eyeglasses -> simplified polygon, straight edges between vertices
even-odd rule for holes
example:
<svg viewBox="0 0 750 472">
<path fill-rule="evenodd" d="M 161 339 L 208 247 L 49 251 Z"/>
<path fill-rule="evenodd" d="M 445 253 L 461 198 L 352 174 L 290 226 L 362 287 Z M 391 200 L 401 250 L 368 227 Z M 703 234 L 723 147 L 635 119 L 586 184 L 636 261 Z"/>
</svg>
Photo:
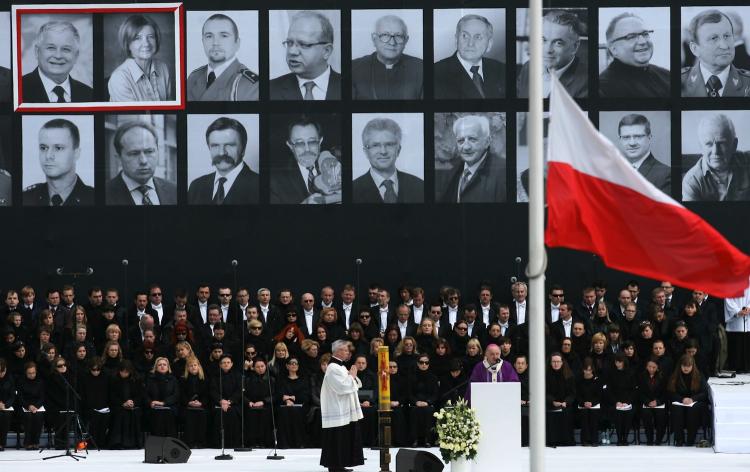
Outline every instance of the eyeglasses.
<svg viewBox="0 0 750 472">
<path fill-rule="evenodd" d="M 253 331 L 258 330 L 258 331 L 262 329 L 261 327 L 251 327 L 250 330 Z"/>
<path fill-rule="evenodd" d="M 298 140 L 299 141 L 288 142 L 294 149 L 298 151 L 302 151 L 306 149 L 315 150 L 319 149 L 320 144 L 320 140 L 310 140 L 306 141 Z"/>
<path fill-rule="evenodd" d="M 396 142 L 387 142 L 385 143 L 375 143 L 364 145 L 365 150 L 374 150 L 380 153 L 383 149 L 388 152 L 394 151 L 400 144 Z"/>
<path fill-rule="evenodd" d="M 231 297 L 231 294 L 219 294 L 220 297 Z"/>
<path fill-rule="evenodd" d="M 298 362 L 294 361 L 290 361 L 292 362 L 289 362 L 286 364 L 291 365 L 298 365 Z"/>
<path fill-rule="evenodd" d="M 553 297 L 558 298 L 564 297 L 564 293 L 562 294 L 558 294 L 554 293 L 550 295 Z"/>
<path fill-rule="evenodd" d="M 612 39 L 611 42 L 612 43 L 619 41 L 633 42 L 639 38 L 641 38 L 645 41 L 650 40 L 650 35 L 654 33 L 654 30 L 646 30 L 636 33 L 632 33 Z"/>
<path fill-rule="evenodd" d="M 431 363 L 428 361 L 420 361 L 422 360 L 418 361 L 418 364 L 423 365 L 428 365 Z"/>
<path fill-rule="evenodd" d="M 61 368 L 66 367 L 66 364 L 60 364 L 56 365 L 57 368 Z"/>
<path fill-rule="evenodd" d="M 408 38 L 408 36 L 400 33 L 395 34 L 387 33 L 376 33 L 377 38 L 383 43 L 389 43 L 392 39 L 395 40 L 396 44 L 403 44 Z"/>
<path fill-rule="evenodd" d="M 160 292 L 156 293 L 151 293 L 151 296 L 162 296 L 162 293 Z"/>
<path fill-rule="evenodd" d="M 457 296 L 451 296 L 447 298 L 450 300 L 457 300 L 460 298 Z"/>
<path fill-rule="evenodd" d="M 301 42 L 294 40 L 288 39 L 282 42 L 282 46 L 287 49 L 295 47 L 303 51 L 307 51 L 316 46 L 329 44 L 331 43 L 326 41 L 322 41 L 311 43 Z"/>
<path fill-rule="evenodd" d="M 461 326 L 457 326 L 456 329 L 456 330 L 463 331 L 467 330 L 469 328 Z"/>
<path fill-rule="evenodd" d="M 360 318 L 363 319 L 368 319 L 372 316 L 368 315 L 360 315 Z"/>
</svg>

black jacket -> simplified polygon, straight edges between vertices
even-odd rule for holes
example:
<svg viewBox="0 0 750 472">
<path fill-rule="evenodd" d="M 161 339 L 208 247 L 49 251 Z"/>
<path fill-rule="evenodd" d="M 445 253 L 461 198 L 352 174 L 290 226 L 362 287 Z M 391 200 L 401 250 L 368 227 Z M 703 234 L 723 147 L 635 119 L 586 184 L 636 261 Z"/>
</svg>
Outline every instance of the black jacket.
<svg viewBox="0 0 750 472">
<path fill-rule="evenodd" d="M 160 401 L 164 402 L 164 406 L 176 411 L 179 400 L 179 388 L 177 380 L 172 374 L 162 374 L 156 373 L 149 376 L 146 383 L 145 396 L 146 404 L 149 408 L 152 401 Z"/>
<path fill-rule="evenodd" d="M 426 402 L 431 406 L 436 406 L 439 396 L 439 386 L 437 377 L 431 371 L 422 371 L 418 369 L 410 376 L 409 387 L 409 403 L 413 408 L 418 400 Z"/>
</svg>

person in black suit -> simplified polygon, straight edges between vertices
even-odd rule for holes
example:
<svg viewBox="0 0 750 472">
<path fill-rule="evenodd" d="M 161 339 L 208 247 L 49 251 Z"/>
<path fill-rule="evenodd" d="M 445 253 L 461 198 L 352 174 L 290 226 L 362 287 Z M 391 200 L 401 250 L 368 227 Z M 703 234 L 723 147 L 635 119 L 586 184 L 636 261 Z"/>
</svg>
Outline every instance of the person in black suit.
<svg viewBox="0 0 750 472">
<path fill-rule="evenodd" d="M 140 206 L 163 205 L 176 205 L 176 184 L 154 176 L 159 158 L 159 141 L 156 129 L 149 124 L 141 121 L 130 121 L 123 124 L 117 129 L 113 141 L 115 152 L 120 162 L 122 170 L 119 174 L 108 182 L 106 188 L 106 204 L 111 205 L 135 205 Z"/>
<path fill-rule="evenodd" d="M 286 204 L 328 204 L 341 202 L 340 171 L 341 167 L 337 160 L 330 151 L 322 150 L 323 137 L 321 124 L 303 116 L 289 124 L 287 146 L 294 157 L 277 168 L 272 169 L 270 184 L 270 202 Z M 335 165 L 328 175 L 332 178 L 332 182 L 327 182 L 321 164 L 331 162 L 332 158 L 336 160 L 337 171 Z"/>
<path fill-rule="evenodd" d="M 286 50 L 286 62 L 291 72 L 270 81 L 270 99 L 275 100 L 341 100 L 341 75 L 330 67 L 328 61 L 333 51 L 334 35 L 333 27 L 327 17 L 317 11 L 301 11 L 292 18 L 286 40 L 282 43 Z"/>
<path fill-rule="evenodd" d="M 10 69 L 4 67 L 0 67 L 0 102 L 9 102 L 11 98 L 12 84 L 12 77 Z"/>
<path fill-rule="evenodd" d="M 376 118 L 369 121 L 365 126 L 362 132 L 363 149 L 371 166 L 370 170 L 353 181 L 352 199 L 354 203 L 424 203 L 424 182 L 416 176 L 397 170 L 396 161 L 399 157 L 401 149 L 402 132 L 400 127 L 394 120 L 387 118 Z"/>
<path fill-rule="evenodd" d="M 434 83 L 435 99 L 470 99 L 503 98 L 505 94 L 505 63 L 483 56 L 490 50 L 493 40 L 493 27 L 487 18 L 479 15 L 470 14 L 461 18 L 457 24 L 455 37 L 456 41 L 456 53 L 434 64 Z"/>
<path fill-rule="evenodd" d="M 258 204 L 259 176 L 251 170 L 243 160 L 244 154 L 247 147 L 248 137 L 245 127 L 237 120 L 227 117 L 220 117 L 210 124 L 206 131 L 206 140 L 211 157 L 211 161 L 216 171 L 200 177 L 191 182 L 188 192 L 188 203 L 199 205 L 223 205 Z"/>
<path fill-rule="evenodd" d="M 21 103 L 55 103 L 88 102 L 93 101 L 93 89 L 71 77 L 70 73 L 79 58 L 80 35 L 74 25 L 66 21 L 49 21 L 40 27 L 34 47 L 37 66 L 33 71 L 23 76 L 21 87 Z"/>
<path fill-rule="evenodd" d="M 491 141 L 490 122 L 486 116 L 480 115 L 467 115 L 461 117 L 454 122 L 453 129 L 461 162 L 451 170 L 449 179 L 439 195 L 438 201 L 446 203 L 490 203 L 506 201 L 506 168 L 504 159 L 492 153 L 490 146 Z"/>
<path fill-rule="evenodd" d="M 94 189 L 83 182 L 76 172 L 76 164 L 80 156 L 80 133 L 78 127 L 72 122 L 66 119 L 56 118 L 45 123 L 38 132 L 39 148 L 39 163 L 46 177 L 46 182 L 32 185 L 24 189 L 23 196 L 24 205 L 31 206 L 70 206 L 93 205 L 94 201 Z"/>
<path fill-rule="evenodd" d="M 671 191 L 671 168 L 657 160 L 651 152 L 651 145 L 652 135 L 650 122 L 645 116 L 638 114 L 628 114 L 621 119 L 618 125 L 619 147 L 623 155 L 633 167 L 651 183 L 665 193 L 669 195 Z"/>
</svg>

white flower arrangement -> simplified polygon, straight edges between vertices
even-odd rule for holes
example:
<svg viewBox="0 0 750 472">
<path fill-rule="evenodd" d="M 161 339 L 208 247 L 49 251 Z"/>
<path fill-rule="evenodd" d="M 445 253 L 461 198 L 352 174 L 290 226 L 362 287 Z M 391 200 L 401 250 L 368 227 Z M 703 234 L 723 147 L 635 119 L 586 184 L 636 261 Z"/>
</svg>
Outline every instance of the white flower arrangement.
<svg viewBox="0 0 750 472">
<path fill-rule="evenodd" d="M 445 462 L 451 462 L 463 458 L 471 460 L 477 456 L 480 437 L 480 426 L 474 410 L 470 408 L 465 400 L 461 398 L 454 404 L 448 402 L 444 408 L 434 414 L 436 421 L 436 429 L 441 456 Z"/>
</svg>

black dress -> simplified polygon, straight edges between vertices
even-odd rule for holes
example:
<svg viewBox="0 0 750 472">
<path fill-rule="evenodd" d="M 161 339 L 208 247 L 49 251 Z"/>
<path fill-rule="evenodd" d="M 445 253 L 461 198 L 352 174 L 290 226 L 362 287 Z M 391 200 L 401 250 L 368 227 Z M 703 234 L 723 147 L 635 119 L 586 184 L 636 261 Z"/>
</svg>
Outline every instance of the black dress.
<svg viewBox="0 0 750 472">
<path fill-rule="evenodd" d="M 377 446 L 378 436 L 378 384 L 376 374 L 369 370 L 365 370 L 357 373 L 358 377 L 363 384 L 359 391 L 359 399 L 361 404 L 365 401 L 369 401 L 369 406 L 360 405 L 364 416 L 361 422 L 362 437 L 364 446 L 369 447 Z"/>
<path fill-rule="evenodd" d="M 439 393 L 439 386 L 437 377 L 430 370 L 424 371 L 418 369 L 411 375 L 409 386 L 410 420 L 411 446 L 422 445 L 430 447 L 433 441 L 434 419 L 433 414 L 438 401 Z M 416 406 L 417 401 L 427 402 L 427 406 Z"/>
<path fill-rule="evenodd" d="M 176 420 L 179 403 L 179 388 L 177 380 L 172 374 L 153 373 L 148 378 L 146 383 L 145 398 L 148 426 L 150 433 L 157 436 L 170 436 L 175 437 L 177 432 Z M 154 407 L 150 406 L 152 401 L 157 401 L 164 402 L 163 406 Z"/>
<path fill-rule="evenodd" d="M 627 437 L 632 426 L 636 395 L 634 378 L 630 369 L 624 368 L 620 370 L 616 368 L 612 368 L 607 379 L 607 397 L 610 417 L 616 428 L 618 440 L 618 445 L 627 445 Z M 630 409 L 617 409 L 615 404 L 619 402 L 630 405 Z"/>
<path fill-rule="evenodd" d="M 246 378 L 245 399 L 244 403 L 245 411 L 245 436 L 246 444 L 252 447 L 259 446 L 264 446 L 269 447 L 273 446 L 273 426 L 270 407 L 272 399 L 270 377 L 267 371 L 262 377 L 254 372 L 250 372 Z M 263 407 L 249 407 L 247 403 L 254 403 L 263 401 Z"/>
<path fill-rule="evenodd" d="M 107 413 L 105 409 L 110 408 L 110 378 L 102 371 L 97 377 L 88 372 L 82 376 L 79 390 L 82 400 L 80 412 L 88 425 L 88 430 L 93 440 L 95 446 L 102 448 L 106 447 L 107 441 L 107 431 L 109 424 L 111 413 Z"/>
<path fill-rule="evenodd" d="M 16 399 L 16 388 L 14 380 L 10 372 L 6 370 L 5 375 L 0 380 L 0 400 L 4 405 L 6 409 L 14 406 Z M 0 410 L 0 448 L 4 448 L 6 444 L 7 433 L 9 430 L 13 414 L 13 412 L 11 411 Z"/>
<path fill-rule="evenodd" d="M 18 391 L 19 403 L 23 409 L 23 422 L 25 434 L 24 443 L 24 447 L 38 446 L 41 433 L 44 422 L 44 412 L 31 413 L 28 408 L 32 405 L 38 409 L 45 406 L 45 388 L 44 383 L 38 375 L 33 381 L 24 376 L 18 383 Z"/>
<path fill-rule="evenodd" d="M 299 448 L 304 447 L 307 442 L 304 425 L 306 424 L 306 419 L 310 401 L 310 387 L 309 382 L 302 377 L 291 379 L 287 376 L 277 380 L 276 389 L 276 402 L 279 406 L 278 411 L 278 433 L 279 447 L 284 448 Z M 294 396 L 294 406 L 286 406 L 286 403 L 282 399 L 284 395 Z"/>
<path fill-rule="evenodd" d="M 239 447 L 240 439 L 240 409 L 242 402 L 242 380 L 240 374 L 232 370 L 225 372 L 220 370 L 220 374 L 211 379 L 209 390 L 212 408 L 213 435 L 209 442 L 214 447 L 221 447 L 222 434 L 221 430 L 222 422 L 224 429 L 224 447 Z M 221 399 L 230 401 L 230 406 L 225 413 L 220 407 Z"/>
<path fill-rule="evenodd" d="M 110 392 L 111 418 L 108 442 L 111 449 L 139 449 L 143 447 L 142 419 L 144 401 L 144 387 L 142 382 L 136 375 L 123 378 L 118 374 L 111 379 Z M 134 408 L 126 408 L 122 405 L 129 400 L 133 400 Z"/>
<path fill-rule="evenodd" d="M 685 375 L 680 371 L 678 374 L 675 389 L 671 394 L 670 401 L 682 403 L 683 398 L 689 397 L 695 402 L 691 407 L 671 404 L 670 407 L 670 415 L 676 446 L 686 445 L 693 447 L 698 428 L 703 421 L 703 416 L 706 410 L 708 397 L 708 388 L 705 380 L 701 375 L 699 388 L 695 390 L 691 388 L 690 375 Z M 687 441 L 685 441 L 685 430 L 687 430 Z"/>
<path fill-rule="evenodd" d="M 391 401 L 399 401 L 399 406 L 395 407 L 391 407 L 391 435 L 393 446 L 402 447 L 411 445 L 407 442 L 409 438 L 407 422 L 408 404 L 409 402 L 408 381 L 407 377 L 399 372 L 399 373 L 390 376 L 390 389 Z"/>
<path fill-rule="evenodd" d="M 598 424 L 601 417 L 601 411 L 602 385 L 598 376 L 587 380 L 581 375 L 576 384 L 577 416 L 581 426 L 581 441 L 582 445 L 597 445 L 599 432 Z M 598 408 L 583 408 L 584 402 L 589 402 L 594 406 L 598 406 Z"/>
<path fill-rule="evenodd" d="M 206 446 L 206 437 L 209 400 L 208 383 L 206 379 L 200 379 L 198 375 L 188 374 L 188 377 L 180 377 L 179 381 L 180 387 L 181 420 L 183 433 L 183 440 L 190 448 L 202 448 Z M 195 400 L 199 401 L 201 404 L 200 408 L 188 405 L 188 403 Z"/>
<path fill-rule="evenodd" d="M 571 375 L 567 379 L 563 374 L 562 369 L 556 371 L 550 369 L 547 374 L 546 379 L 547 435 L 547 444 L 550 446 L 571 446 L 575 444 L 573 433 L 573 411 L 576 392 L 575 378 Z M 555 407 L 552 401 L 563 402 L 567 403 L 565 407 Z"/>
<path fill-rule="evenodd" d="M 666 429 L 667 421 L 667 410 L 665 407 L 666 393 L 665 389 L 666 383 L 663 375 L 658 371 L 654 377 L 650 376 L 648 372 L 645 371 L 640 374 L 638 381 L 638 390 L 639 402 L 642 406 L 641 413 L 641 419 L 643 427 L 645 431 L 647 445 L 655 444 L 659 445 L 662 443 Z M 651 401 L 655 401 L 658 407 L 646 407 Z"/>
</svg>

